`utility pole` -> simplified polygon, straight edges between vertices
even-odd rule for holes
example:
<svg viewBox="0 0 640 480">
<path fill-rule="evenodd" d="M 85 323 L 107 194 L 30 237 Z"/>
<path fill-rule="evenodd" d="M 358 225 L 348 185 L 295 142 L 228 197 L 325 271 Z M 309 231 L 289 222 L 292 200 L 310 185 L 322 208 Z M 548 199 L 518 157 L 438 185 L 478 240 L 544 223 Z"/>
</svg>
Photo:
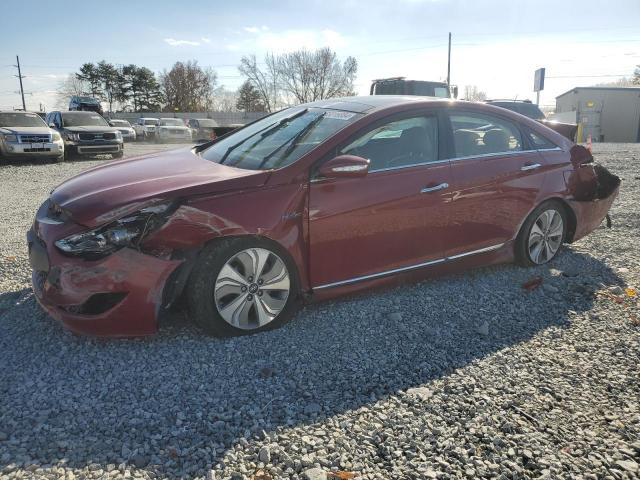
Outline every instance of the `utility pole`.
<svg viewBox="0 0 640 480">
<path fill-rule="evenodd" d="M 449 32 L 448 39 L 448 56 L 447 77 L 447 86 L 449 90 L 451 85 L 450 82 L 450 77 L 451 57 L 451 41 L 452 35 L 451 37 L 451 32 Z"/>
<path fill-rule="evenodd" d="M 20 88 L 20 89 L 22 100 L 23 111 L 26 111 L 26 106 L 25 102 L 23 86 L 23 82 L 22 81 L 23 77 L 21 74 L 20 64 L 18 55 L 16 55 L 17 65 L 14 65 L 18 68 L 18 73 L 17 77 L 19 78 Z"/>
</svg>

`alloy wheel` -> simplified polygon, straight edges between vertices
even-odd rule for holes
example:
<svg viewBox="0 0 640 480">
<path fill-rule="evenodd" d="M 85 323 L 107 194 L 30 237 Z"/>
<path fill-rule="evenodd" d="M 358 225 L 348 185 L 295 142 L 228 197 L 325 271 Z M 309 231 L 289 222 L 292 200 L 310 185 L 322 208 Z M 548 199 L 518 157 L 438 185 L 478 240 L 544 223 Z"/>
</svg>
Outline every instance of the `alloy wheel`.
<svg viewBox="0 0 640 480">
<path fill-rule="evenodd" d="M 283 260 L 277 255 L 269 250 L 261 248 L 250 248 L 237 253 L 226 262 L 220 271 L 216 280 L 214 293 L 216 307 L 221 317 L 229 324 L 236 328 L 247 330 L 252 330 L 260 328 L 271 322 L 281 313 L 285 306 L 290 292 L 290 279 L 288 270 Z"/>
<path fill-rule="evenodd" d="M 561 246 L 563 239 L 564 228 L 562 215 L 556 209 L 549 209 L 542 212 L 533 224 L 529 233 L 528 246 L 528 251 L 531 261 L 537 264 L 542 264 L 551 260 L 555 255 Z"/>
</svg>

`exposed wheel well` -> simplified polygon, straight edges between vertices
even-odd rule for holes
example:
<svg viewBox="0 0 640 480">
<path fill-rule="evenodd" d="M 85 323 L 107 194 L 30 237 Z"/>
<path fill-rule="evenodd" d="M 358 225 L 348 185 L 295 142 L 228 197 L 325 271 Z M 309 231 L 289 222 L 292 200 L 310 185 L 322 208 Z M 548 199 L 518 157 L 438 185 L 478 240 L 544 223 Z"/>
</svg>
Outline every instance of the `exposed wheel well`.
<svg viewBox="0 0 640 480">
<path fill-rule="evenodd" d="M 576 229 L 577 225 L 577 220 L 575 214 L 573 210 L 570 206 L 564 199 L 555 197 L 548 200 L 556 200 L 561 204 L 564 209 L 568 223 L 566 232 L 565 243 L 572 243 Z"/>
<path fill-rule="evenodd" d="M 288 263 L 296 270 L 292 273 L 299 281 L 300 275 L 297 265 L 287 250 L 277 242 L 265 236 L 250 234 L 243 235 L 234 235 L 214 238 L 197 247 L 181 252 L 175 252 L 177 258 L 183 258 L 185 261 L 174 270 L 168 280 L 165 284 L 162 302 L 164 309 L 180 301 L 192 272 L 193 268 L 197 262 L 200 254 L 205 248 L 218 243 L 226 243 L 247 238 L 253 238 L 257 240 L 269 244 L 281 256 L 286 256 Z"/>
</svg>

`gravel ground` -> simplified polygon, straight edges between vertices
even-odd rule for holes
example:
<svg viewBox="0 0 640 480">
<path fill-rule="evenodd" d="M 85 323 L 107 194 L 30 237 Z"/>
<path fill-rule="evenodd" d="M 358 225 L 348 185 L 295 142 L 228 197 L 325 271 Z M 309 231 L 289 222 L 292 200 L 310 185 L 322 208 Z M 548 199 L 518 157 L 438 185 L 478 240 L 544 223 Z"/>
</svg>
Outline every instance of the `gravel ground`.
<svg viewBox="0 0 640 480">
<path fill-rule="evenodd" d="M 505 265 L 307 308 L 282 329 L 254 336 L 222 340 L 202 337 L 187 320 L 176 316 L 153 339 L 104 341 L 70 335 L 38 308 L 29 287 L 24 235 L 36 209 L 51 188 L 66 177 L 101 161 L 1 167 L 0 284 L 0 475 L 9 478 L 204 478 L 211 479 L 350 478 L 326 474 L 340 470 L 367 479 L 480 478 L 559 478 L 632 479 L 640 477 L 640 315 L 637 298 L 628 297 L 623 288 L 640 286 L 640 208 L 640 145 L 595 145 L 596 158 L 624 179 L 620 196 L 612 208 L 613 230 L 602 228 L 565 250 L 551 265 L 528 269 Z M 544 278 L 543 286 L 529 293 L 520 285 L 538 274 Z"/>
</svg>

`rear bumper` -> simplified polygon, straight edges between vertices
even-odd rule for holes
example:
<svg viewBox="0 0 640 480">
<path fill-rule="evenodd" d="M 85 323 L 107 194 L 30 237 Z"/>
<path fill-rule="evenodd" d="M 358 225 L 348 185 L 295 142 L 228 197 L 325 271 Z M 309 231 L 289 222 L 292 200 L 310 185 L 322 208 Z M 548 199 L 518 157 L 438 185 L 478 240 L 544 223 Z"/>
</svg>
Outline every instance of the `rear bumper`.
<svg viewBox="0 0 640 480">
<path fill-rule="evenodd" d="M 32 228 L 27 235 L 30 262 L 33 268 L 32 283 L 35 296 L 42 307 L 52 316 L 73 332 L 92 336 L 129 337 L 150 335 L 157 331 L 157 320 L 166 279 L 182 261 L 158 258 L 127 248 L 122 249 L 102 259 L 91 261 L 62 255 L 53 245 L 53 235 L 47 240 L 55 226 L 39 224 L 39 237 Z"/>
<path fill-rule="evenodd" d="M 609 195 L 603 198 L 587 201 L 567 200 L 574 213 L 576 218 L 576 230 L 573 236 L 573 241 L 579 240 L 598 228 L 608 213 L 610 208 L 619 192 L 619 184 Z"/>
</svg>

